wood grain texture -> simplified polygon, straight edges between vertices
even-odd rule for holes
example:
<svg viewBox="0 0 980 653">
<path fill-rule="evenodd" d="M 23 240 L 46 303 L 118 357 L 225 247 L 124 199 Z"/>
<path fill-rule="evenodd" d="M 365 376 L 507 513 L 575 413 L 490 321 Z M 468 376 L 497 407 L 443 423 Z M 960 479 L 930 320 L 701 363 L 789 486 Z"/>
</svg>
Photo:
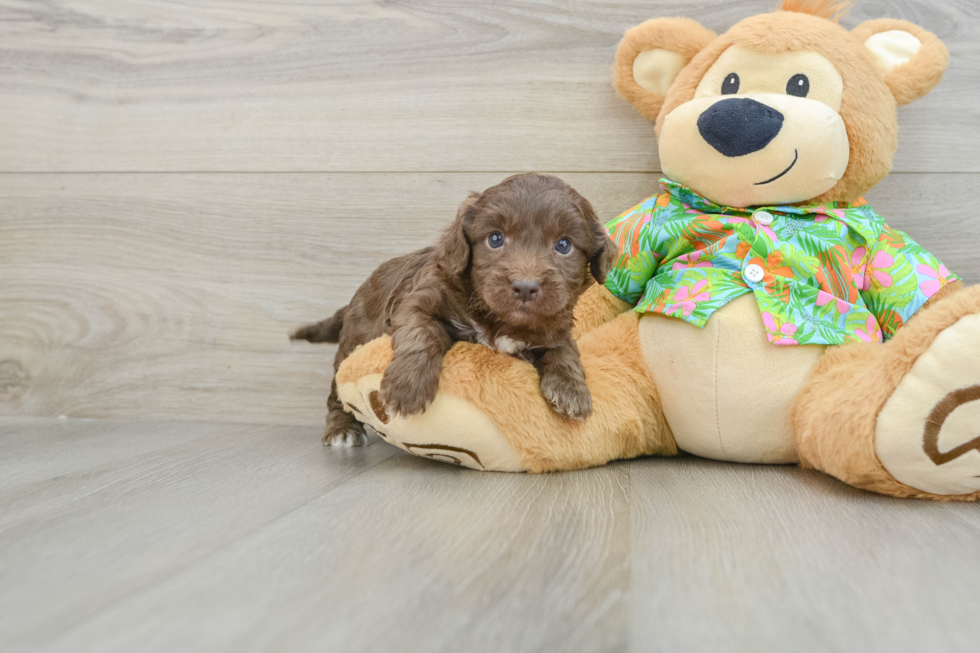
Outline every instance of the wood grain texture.
<svg viewBox="0 0 980 653">
<path fill-rule="evenodd" d="M 173 0 L 63 0 L 41 3 L 19 0 L 1 0 L 0 5 L 0 144 L 0 171 L 464 171 L 545 169 L 569 171 L 658 171 L 653 128 L 614 94 L 610 71 L 614 50 L 624 30 L 650 17 L 685 14 L 720 32 L 746 16 L 771 10 L 776 0 L 640 0 L 447 3 L 437 0 L 385 3 L 351 0 L 339 3 L 229 1 L 218 3 L 190 3 Z M 901 111 L 902 137 L 895 170 L 918 172 L 980 172 L 977 98 L 980 93 L 980 5 L 973 0 L 891 0 L 884 2 L 863 1 L 843 23 L 850 27 L 865 19 L 887 16 L 911 20 L 940 35 L 953 56 L 946 80 L 933 94 Z"/>
<path fill-rule="evenodd" d="M 635 614 L 650 616 L 631 620 L 632 643 L 638 651 L 724 650 L 729 651 L 932 651 L 963 652 L 975 650 L 980 634 L 980 624 L 975 617 L 980 568 L 976 563 L 980 542 L 980 504 L 935 504 L 881 497 L 850 488 L 822 474 L 793 467 L 741 466 L 689 458 L 658 461 L 638 461 L 631 463 L 632 605 Z"/>
<path fill-rule="evenodd" d="M 129 602 L 135 594 L 222 550 L 242 538 L 323 495 L 327 490 L 399 453 L 394 447 L 373 446 L 354 453 L 323 448 L 317 428 L 158 423 L 127 424 L 70 420 L 0 420 L 0 574 L 0 650 L 36 650 L 115 605 Z"/>
<path fill-rule="evenodd" d="M 628 630 L 629 482 L 626 464 L 575 474 L 544 476 L 481 474 L 409 456 L 383 443 L 355 450 L 325 449 L 308 428 L 171 425 L 171 430 L 197 429 L 202 437 L 138 459 L 117 459 L 116 450 L 133 448 L 131 441 L 160 438 L 164 425 L 130 425 L 128 434 L 113 426 L 103 435 L 74 423 L 16 423 L 15 429 L 60 430 L 60 438 L 36 438 L 35 457 L 55 456 L 67 440 L 100 437 L 107 455 L 103 466 L 90 461 L 48 482 L 64 485 L 63 504 L 54 506 L 40 478 L 18 489 L 24 510 L 13 523 L 0 511 L 1 641 L 51 651 L 302 651 L 451 650 L 488 651 L 625 651 Z M 97 487 L 67 487 L 86 483 L 94 468 L 102 478 Z M 4 433 L 0 430 L 0 473 L 6 461 Z"/>
<path fill-rule="evenodd" d="M 980 506 L 887 499 L 849 488 L 828 477 L 791 467 L 736 465 L 689 458 L 636 460 L 585 471 L 546 475 L 480 473 L 412 457 L 382 442 L 353 451 L 321 448 L 316 428 L 0 418 L 0 650 L 84 653 L 90 651 L 517 651 L 869 651 L 974 651 L 980 628 L 975 618 Z"/>
<path fill-rule="evenodd" d="M 288 343 L 287 333 L 301 323 L 323 318 L 345 303 L 374 268 L 384 260 L 431 243 L 469 190 L 484 188 L 502 179 L 502 173 L 438 174 L 134 174 L 0 175 L 0 343 L 0 414 L 158 419 L 202 419 L 251 423 L 322 424 L 334 347 Z M 973 244 L 980 241 L 980 225 L 971 210 L 980 188 L 980 175 L 891 175 L 868 198 L 893 226 L 906 230 L 970 283 L 980 282 L 980 262 Z M 602 217 L 609 219 L 657 190 L 657 175 L 570 173 L 562 176 L 591 199 Z"/>
</svg>

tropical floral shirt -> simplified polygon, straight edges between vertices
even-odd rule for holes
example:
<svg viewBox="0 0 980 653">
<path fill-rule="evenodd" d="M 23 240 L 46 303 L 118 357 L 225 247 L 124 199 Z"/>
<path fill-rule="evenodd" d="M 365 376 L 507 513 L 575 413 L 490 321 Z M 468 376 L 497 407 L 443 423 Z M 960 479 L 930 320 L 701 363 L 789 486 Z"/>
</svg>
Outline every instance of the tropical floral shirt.
<svg viewBox="0 0 980 653">
<path fill-rule="evenodd" d="M 742 208 L 717 206 L 685 186 L 661 179 L 661 191 L 605 225 L 620 250 L 620 257 L 605 281 L 611 293 L 636 306 L 636 311 L 661 313 L 704 327 L 711 314 L 737 297 L 752 291 L 758 303 L 770 343 L 779 345 L 815 344 L 834 345 L 857 341 L 886 341 L 939 289 L 959 278 L 905 234 L 887 226 L 862 198 L 853 204 L 839 202 L 819 205 Z"/>
</svg>

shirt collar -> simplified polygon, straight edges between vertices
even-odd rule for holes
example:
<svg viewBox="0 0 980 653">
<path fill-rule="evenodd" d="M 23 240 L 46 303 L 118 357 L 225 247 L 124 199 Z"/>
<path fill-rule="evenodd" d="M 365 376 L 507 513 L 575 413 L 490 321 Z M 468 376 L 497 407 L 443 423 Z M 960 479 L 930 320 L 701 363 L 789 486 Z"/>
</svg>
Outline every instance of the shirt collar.
<svg viewBox="0 0 980 653">
<path fill-rule="evenodd" d="M 844 202 L 836 202 L 807 205 L 790 205 L 764 206 L 745 208 L 718 205 L 684 185 L 662 178 L 660 182 L 661 189 L 682 202 L 699 211 L 710 214 L 750 214 L 760 210 L 782 214 L 809 215 L 827 215 L 830 210 L 848 210 L 854 208 L 854 205 Z M 858 201 L 863 204 L 863 199 Z"/>
</svg>

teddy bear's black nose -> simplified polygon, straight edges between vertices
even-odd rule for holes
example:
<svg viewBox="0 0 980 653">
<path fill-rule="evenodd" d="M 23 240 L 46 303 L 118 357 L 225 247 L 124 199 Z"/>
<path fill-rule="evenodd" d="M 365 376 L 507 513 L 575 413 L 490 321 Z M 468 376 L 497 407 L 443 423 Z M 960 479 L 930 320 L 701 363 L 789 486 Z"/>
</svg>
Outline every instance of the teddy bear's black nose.
<svg viewBox="0 0 980 653">
<path fill-rule="evenodd" d="M 761 150 L 773 140 L 781 129 L 784 118 L 780 112 L 764 104 L 749 98 L 732 98 L 716 102 L 701 114 L 698 119 L 699 132 L 708 143 L 723 155 L 730 157 L 742 156 Z"/>
</svg>

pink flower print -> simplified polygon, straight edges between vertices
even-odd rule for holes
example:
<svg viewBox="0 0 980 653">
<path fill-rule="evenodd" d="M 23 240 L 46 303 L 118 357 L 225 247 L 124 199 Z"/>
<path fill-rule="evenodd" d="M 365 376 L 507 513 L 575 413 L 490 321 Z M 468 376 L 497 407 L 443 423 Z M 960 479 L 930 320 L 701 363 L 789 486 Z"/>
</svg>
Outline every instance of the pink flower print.
<svg viewBox="0 0 980 653">
<path fill-rule="evenodd" d="M 941 262 L 937 270 L 925 264 L 918 265 L 916 269 L 920 273 L 930 278 L 920 284 L 920 289 L 927 298 L 930 298 L 944 286 L 948 284 L 949 271 Z"/>
<path fill-rule="evenodd" d="M 870 277 L 865 274 L 866 270 L 864 265 L 864 261 L 867 251 L 865 247 L 859 246 L 853 252 L 851 258 L 852 273 L 854 286 L 858 291 L 867 291 L 870 286 Z"/>
<path fill-rule="evenodd" d="M 699 260 L 703 257 L 704 250 L 699 250 L 681 256 L 677 258 L 672 267 L 673 270 L 680 270 L 690 268 L 710 268 L 714 266 L 711 261 L 703 261 Z"/>
<path fill-rule="evenodd" d="M 857 267 L 861 265 L 867 252 L 866 248 L 863 246 L 859 246 L 853 251 L 851 258 L 851 263 L 852 267 Z"/>
<path fill-rule="evenodd" d="M 873 316 L 869 315 L 866 324 L 865 329 L 858 328 L 854 334 L 861 340 L 865 342 L 882 342 L 883 340 L 882 333 L 878 324 Z"/>
<path fill-rule="evenodd" d="M 822 290 L 817 290 L 817 305 L 822 307 L 833 300 L 836 300 L 835 307 L 837 312 L 841 314 L 845 313 L 850 309 L 850 305 L 845 301 L 837 297 L 832 294 Z"/>
<path fill-rule="evenodd" d="M 711 295 L 703 289 L 707 286 L 707 279 L 702 279 L 693 286 L 683 286 L 674 292 L 673 299 L 677 302 L 666 307 L 666 313 L 670 314 L 680 310 L 685 317 L 689 316 L 695 309 L 698 303 L 710 299 Z"/>
<path fill-rule="evenodd" d="M 779 238 L 771 228 L 771 227 L 763 225 L 757 225 L 758 229 L 764 232 L 769 235 L 770 239 L 775 243 L 779 243 Z"/>
<path fill-rule="evenodd" d="M 777 345 L 797 345 L 798 341 L 790 336 L 794 335 L 797 331 L 798 327 L 791 323 L 781 323 L 773 314 L 764 311 L 762 314 L 763 321 L 768 332 L 767 335 L 770 343 Z"/>
<path fill-rule="evenodd" d="M 882 287 L 891 287 L 893 283 L 892 276 L 882 270 L 890 268 L 894 265 L 894 260 L 892 256 L 882 251 L 878 251 L 868 266 L 867 277 L 869 278 L 865 280 L 865 285 L 869 285 L 871 277 Z"/>
</svg>

